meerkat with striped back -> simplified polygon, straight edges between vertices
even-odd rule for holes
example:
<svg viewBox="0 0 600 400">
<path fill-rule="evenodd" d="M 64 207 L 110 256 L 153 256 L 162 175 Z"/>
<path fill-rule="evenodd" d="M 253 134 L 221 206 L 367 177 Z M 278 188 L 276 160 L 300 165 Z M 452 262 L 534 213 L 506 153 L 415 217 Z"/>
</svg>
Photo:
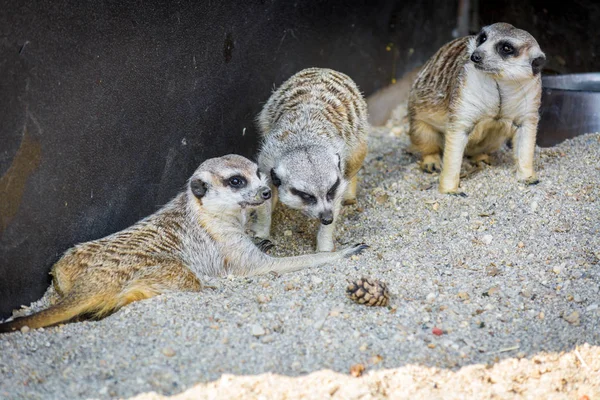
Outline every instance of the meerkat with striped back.
<svg viewBox="0 0 600 400">
<path fill-rule="evenodd" d="M 270 235 L 271 213 L 278 199 L 288 207 L 299 210 L 310 218 L 319 218 L 320 225 L 317 235 L 317 250 L 322 252 L 334 250 L 334 232 L 342 204 L 356 204 L 357 175 L 367 153 L 367 140 L 368 128 L 366 103 L 359 89 L 350 77 L 334 70 L 321 68 L 307 68 L 295 74 L 274 91 L 259 115 L 257 120 L 262 139 L 262 143 L 258 158 L 259 169 L 270 177 L 274 193 L 273 201 L 258 210 L 258 219 L 255 231 L 257 237 L 268 239 Z"/>
<path fill-rule="evenodd" d="M 274 258 L 264 253 L 245 232 L 248 211 L 258 207 L 272 196 L 266 176 L 259 173 L 256 164 L 241 156 L 229 155 L 210 159 L 202 163 L 189 180 L 185 189 L 157 212 L 126 229 L 103 238 L 77 245 L 66 252 L 52 268 L 53 284 L 60 297 L 57 303 L 38 313 L 0 324 L 0 332 L 9 332 L 27 326 L 31 329 L 63 323 L 83 314 L 102 318 L 131 302 L 174 291 L 200 291 L 203 286 L 200 280 L 201 276 L 256 275 L 274 272 L 279 274 L 333 262 L 360 252 L 369 246 L 360 244 L 332 253 L 309 254 L 291 257 Z"/>
<path fill-rule="evenodd" d="M 532 34 L 506 23 L 496 23 L 482 28 L 478 35 L 458 38 L 446 44 L 427 61 L 413 84 L 409 99 L 409 111 L 411 148 L 422 155 L 420 166 L 426 173 L 440 172 L 439 190 L 443 193 L 465 195 L 459 188 L 460 169 L 464 154 L 476 163 L 482 162 L 489 163 L 489 153 L 497 150 L 508 140 L 512 141 L 517 170 L 517 179 L 528 184 L 538 183 L 534 169 L 534 154 L 541 95 L 541 71 L 545 61 L 545 56 Z"/>
</svg>

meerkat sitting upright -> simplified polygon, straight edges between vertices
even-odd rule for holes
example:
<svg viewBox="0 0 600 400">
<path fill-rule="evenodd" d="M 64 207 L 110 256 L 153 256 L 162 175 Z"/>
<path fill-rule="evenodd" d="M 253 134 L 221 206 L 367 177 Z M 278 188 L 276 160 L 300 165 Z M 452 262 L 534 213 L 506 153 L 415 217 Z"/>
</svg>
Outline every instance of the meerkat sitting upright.
<svg viewBox="0 0 600 400">
<path fill-rule="evenodd" d="M 517 169 L 517 178 L 529 184 L 537 183 L 533 163 L 541 94 L 541 70 L 545 60 L 545 56 L 534 37 L 526 31 L 518 29 L 507 23 L 496 23 L 482 28 L 478 35 L 459 38 L 444 45 L 423 67 L 413 84 L 409 99 L 409 110 L 411 147 L 422 155 L 421 168 L 427 172 L 441 171 L 439 189 L 443 193 L 464 195 L 459 189 L 459 177 L 463 154 L 477 162 L 489 162 L 488 154 L 498 149 L 508 140 L 512 140 Z"/>
<path fill-rule="evenodd" d="M 361 244 L 333 253 L 311 254 L 280 258 L 270 257 L 259 249 L 245 233 L 246 211 L 262 204 L 272 196 L 266 177 L 258 172 L 257 165 L 244 157 L 235 154 L 207 160 L 198 168 L 188 182 L 186 189 L 158 211 L 129 228 L 101 239 L 80 244 L 69 250 L 52 268 L 53 284 L 61 298 L 55 305 L 38 313 L 1 324 L 0 332 L 9 332 L 22 327 L 37 328 L 57 324 L 81 315 L 104 316 L 133 301 L 149 298 L 169 291 L 198 291 L 202 289 L 200 276 L 254 275 L 272 272 L 283 273 L 332 262 L 359 253 L 368 246 Z"/>
<path fill-rule="evenodd" d="M 352 204 L 356 203 L 357 174 L 362 165 L 367 152 L 367 140 L 368 128 L 366 103 L 358 87 L 347 75 L 330 69 L 309 68 L 298 72 L 281 85 L 271 96 L 259 115 L 257 121 L 263 141 L 258 158 L 259 169 L 270 176 L 275 195 L 272 202 L 257 210 L 258 218 L 255 231 L 257 237 L 268 239 L 270 234 L 271 214 L 278 198 L 287 206 L 300 210 L 310 218 L 318 218 L 321 222 L 317 236 L 317 250 L 322 252 L 334 250 L 334 231 L 342 204 Z"/>
</svg>

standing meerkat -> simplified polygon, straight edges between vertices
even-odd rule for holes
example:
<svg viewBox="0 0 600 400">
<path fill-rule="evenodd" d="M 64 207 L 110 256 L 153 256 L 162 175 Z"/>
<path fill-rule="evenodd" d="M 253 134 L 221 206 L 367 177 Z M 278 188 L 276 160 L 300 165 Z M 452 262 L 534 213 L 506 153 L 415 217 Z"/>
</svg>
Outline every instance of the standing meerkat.
<svg viewBox="0 0 600 400">
<path fill-rule="evenodd" d="M 258 126 L 263 140 L 258 159 L 259 169 L 270 177 L 275 193 L 273 201 L 259 209 L 255 233 L 257 237 L 266 239 L 270 236 L 271 214 L 278 198 L 290 208 L 297 209 L 310 218 L 318 218 L 321 222 L 317 235 L 317 250 L 322 252 L 334 250 L 334 231 L 342 204 L 356 204 L 357 174 L 362 165 L 367 152 L 367 140 L 368 128 L 366 103 L 358 87 L 347 75 L 330 69 L 309 68 L 298 72 L 281 85 L 271 96 L 257 118 Z"/>
<path fill-rule="evenodd" d="M 513 143 L 518 179 L 528 184 L 537 183 L 533 163 L 541 94 L 541 69 L 545 62 L 545 56 L 534 37 L 527 32 L 506 23 L 496 23 L 483 28 L 478 35 L 459 38 L 444 45 L 423 67 L 413 84 L 409 99 L 410 137 L 413 149 L 422 154 L 421 169 L 430 173 L 441 171 L 439 189 L 443 193 L 466 195 L 459 191 L 459 176 L 463 155 L 467 155 L 474 162 L 489 162 L 489 153 L 498 149 L 510 138 Z"/>
<path fill-rule="evenodd" d="M 258 172 L 256 164 L 241 156 L 228 155 L 207 160 L 198 168 L 188 182 L 186 189 L 158 211 L 129 228 L 103 238 L 77 245 L 68 251 L 52 268 L 53 284 L 60 298 L 56 304 L 38 313 L 1 324 L 0 332 L 9 332 L 27 326 L 32 329 L 61 323 L 80 315 L 106 316 L 131 302 L 174 291 L 200 291 L 202 287 L 200 276 L 255 275 L 272 272 L 283 273 L 336 261 L 360 252 L 368 246 L 361 244 L 333 253 L 312 254 L 280 258 L 270 257 L 259 249 L 245 233 L 246 211 L 262 204 L 272 196 L 266 177 Z"/>
</svg>

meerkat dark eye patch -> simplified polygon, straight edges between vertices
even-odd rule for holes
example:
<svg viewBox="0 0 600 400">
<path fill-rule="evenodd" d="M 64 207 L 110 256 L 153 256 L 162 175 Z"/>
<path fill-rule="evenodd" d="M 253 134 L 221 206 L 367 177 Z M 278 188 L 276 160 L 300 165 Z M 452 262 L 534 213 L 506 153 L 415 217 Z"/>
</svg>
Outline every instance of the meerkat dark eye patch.
<svg viewBox="0 0 600 400">
<path fill-rule="evenodd" d="M 246 187 L 247 183 L 246 179 L 243 176 L 239 175 L 234 175 L 226 180 L 224 184 L 231 186 L 232 188 L 239 189 Z"/>
<path fill-rule="evenodd" d="M 487 39 L 487 36 L 485 32 L 481 32 L 477 38 L 476 42 L 477 46 L 479 46 L 484 43 Z"/>
<path fill-rule="evenodd" d="M 307 204 L 315 204 L 317 201 L 316 197 L 312 195 L 302 191 L 293 188 L 289 191 L 293 194 L 299 197 Z"/>
<path fill-rule="evenodd" d="M 519 54 L 518 50 L 512 43 L 504 41 L 500 41 L 496 46 L 496 50 L 501 57 L 503 58 L 507 58 L 511 56 L 517 57 Z"/>
<path fill-rule="evenodd" d="M 193 194 L 198 198 L 202 198 L 206 193 L 208 188 L 207 187 L 206 183 L 199 179 L 195 179 L 190 182 L 190 187 Z"/>
<path fill-rule="evenodd" d="M 533 75 L 536 75 L 540 73 L 544 65 L 545 65 L 546 59 L 544 56 L 540 56 L 533 59 L 531 65 L 532 63 L 532 69 Z"/>
<path fill-rule="evenodd" d="M 335 196 L 335 195 L 340 183 L 340 179 L 338 178 L 332 187 L 331 187 L 326 196 L 328 201 L 332 201 Z"/>
<path fill-rule="evenodd" d="M 281 181 L 274 171 L 274 169 L 271 169 L 270 173 L 271 181 L 274 186 L 278 187 L 281 185 Z"/>
</svg>

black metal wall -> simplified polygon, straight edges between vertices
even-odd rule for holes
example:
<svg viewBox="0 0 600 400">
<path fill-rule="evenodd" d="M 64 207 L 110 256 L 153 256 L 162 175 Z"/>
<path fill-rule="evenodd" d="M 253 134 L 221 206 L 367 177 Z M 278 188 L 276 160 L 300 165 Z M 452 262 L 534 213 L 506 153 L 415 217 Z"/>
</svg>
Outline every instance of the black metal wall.
<svg viewBox="0 0 600 400">
<path fill-rule="evenodd" d="M 49 0 L 32 1 L 0 0 L 0 316 L 7 316 L 11 309 L 40 298 L 49 283 L 47 272 L 63 251 L 76 243 L 98 238 L 123 228 L 149 214 L 173 197 L 202 159 L 233 152 L 252 157 L 257 143 L 253 120 L 274 87 L 301 68 L 312 66 L 331 67 L 351 75 L 367 95 L 389 83 L 391 79 L 425 60 L 450 37 L 455 22 L 456 2 L 439 0 L 408 2 L 398 0 L 356 1 L 351 0 L 177 1 L 71 1 Z"/>
</svg>

